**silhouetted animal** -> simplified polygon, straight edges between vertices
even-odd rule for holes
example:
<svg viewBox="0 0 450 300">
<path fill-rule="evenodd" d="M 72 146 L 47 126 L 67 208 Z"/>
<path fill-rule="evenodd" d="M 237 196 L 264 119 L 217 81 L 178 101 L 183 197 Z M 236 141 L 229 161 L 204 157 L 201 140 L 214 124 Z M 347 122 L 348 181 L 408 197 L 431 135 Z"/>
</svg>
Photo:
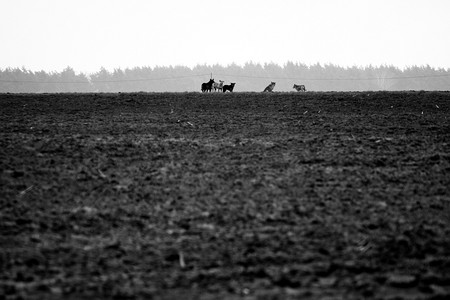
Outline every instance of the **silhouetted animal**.
<svg viewBox="0 0 450 300">
<path fill-rule="evenodd" d="M 213 84 L 214 84 L 214 79 L 210 79 L 208 83 L 202 83 L 201 90 L 203 92 L 211 92 Z"/>
<path fill-rule="evenodd" d="M 273 90 L 275 86 L 276 82 L 271 82 L 264 90 L 263 92 L 273 92 Z"/>
<path fill-rule="evenodd" d="M 219 79 L 219 83 L 216 83 L 216 81 L 213 85 L 214 89 L 214 91 L 222 91 L 223 87 L 223 85 L 224 81 L 220 80 Z"/>
<path fill-rule="evenodd" d="M 225 85 L 223 86 L 223 90 L 224 94 L 228 89 L 228 91 L 233 92 L 234 87 L 236 83 L 232 83 L 229 85 Z"/>
<path fill-rule="evenodd" d="M 293 87 L 296 91 L 301 92 L 299 91 L 303 91 L 307 92 L 306 91 L 305 85 L 300 85 L 294 84 Z"/>
</svg>

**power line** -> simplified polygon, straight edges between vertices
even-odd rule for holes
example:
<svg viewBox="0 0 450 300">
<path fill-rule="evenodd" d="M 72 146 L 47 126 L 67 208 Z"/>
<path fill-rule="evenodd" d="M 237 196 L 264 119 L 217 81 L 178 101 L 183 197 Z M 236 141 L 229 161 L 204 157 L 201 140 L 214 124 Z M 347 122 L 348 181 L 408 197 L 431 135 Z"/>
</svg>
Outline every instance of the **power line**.
<svg viewBox="0 0 450 300">
<path fill-rule="evenodd" d="M 88 81 L 43 81 L 25 80 L 0 80 L 0 82 L 11 83 L 30 83 L 47 84 L 45 83 L 52 84 L 89 84 L 92 82 Z"/>
<path fill-rule="evenodd" d="M 255 78 L 262 79 L 281 79 L 279 80 L 287 79 L 291 80 L 314 81 L 353 81 L 376 80 L 383 80 L 406 79 L 430 78 L 444 77 L 450 77 L 450 74 L 423 75 L 411 76 L 404 76 L 384 77 L 380 77 L 358 78 L 315 78 L 293 77 L 284 77 L 262 76 L 255 76 L 239 75 L 219 74 L 215 74 L 217 75 L 227 77 Z"/>
<path fill-rule="evenodd" d="M 13 83 L 45 83 L 54 84 L 52 83 L 59 84 L 80 84 L 103 83 L 107 83 L 130 82 L 136 82 L 149 81 L 166 80 L 170 80 L 186 78 L 197 77 L 210 76 L 210 74 L 196 74 L 198 75 L 175 76 L 170 77 L 148 78 L 121 79 L 111 80 L 99 80 L 77 81 L 44 81 L 22 80 L 0 80 L 0 82 Z"/>
<path fill-rule="evenodd" d="M 382 80 L 391 80 L 414 79 L 439 78 L 446 77 L 450 77 L 450 74 L 421 75 L 413 76 L 372 77 L 362 78 L 316 78 L 294 77 L 261 76 L 216 73 L 215 75 L 226 77 L 243 78 L 249 78 L 273 80 L 290 80 L 313 81 L 359 81 Z M 136 82 L 169 80 L 173 80 L 196 77 L 210 76 L 211 72 L 207 74 L 200 74 L 180 76 L 163 77 L 153 78 L 145 78 L 123 79 L 99 80 L 75 81 L 49 81 L 27 80 L 0 80 L 0 82 L 9 83 L 26 83 L 49 84 L 81 84 L 104 83 Z"/>
<path fill-rule="evenodd" d="M 122 82 L 132 82 L 147 81 L 164 80 L 183 79 L 181 78 L 199 77 L 208 76 L 211 74 L 198 74 L 196 75 L 176 76 L 170 77 L 150 78 L 129 79 L 107 80 L 92 80 L 89 82 L 98 83 L 103 83 Z"/>
</svg>

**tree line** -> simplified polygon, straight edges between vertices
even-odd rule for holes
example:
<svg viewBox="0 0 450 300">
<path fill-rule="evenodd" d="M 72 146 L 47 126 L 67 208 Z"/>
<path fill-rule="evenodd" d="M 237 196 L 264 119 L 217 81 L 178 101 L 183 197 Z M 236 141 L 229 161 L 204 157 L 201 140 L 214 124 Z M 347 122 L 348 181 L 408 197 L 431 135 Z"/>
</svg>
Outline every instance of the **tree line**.
<svg viewBox="0 0 450 300">
<path fill-rule="evenodd" d="M 212 75 L 215 81 L 222 80 L 227 84 L 232 82 L 236 83 L 235 91 L 261 91 L 272 81 L 277 82 L 274 91 L 294 91 L 293 84 L 304 84 L 308 91 L 366 91 L 389 90 L 395 91 L 402 90 L 450 90 L 450 69 L 435 68 L 428 66 L 414 66 L 403 69 L 392 66 L 343 67 L 331 64 L 319 64 L 311 65 L 289 62 L 281 66 L 273 63 L 260 64 L 250 62 L 243 65 L 232 64 L 227 66 L 215 65 L 198 65 L 192 68 L 181 66 L 155 67 L 138 67 L 122 69 L 118 68 L 111 71 L 102 68 L 97 72 L 89 74 L 75 72 L 70 66 L 59 72 L 32 71 L 25 68 L 12 68 L 0 69 L 0 92 L 35 93 L 85 92 L 183 92 L 200 91 L 202 83 L 208 81 Z"/>
</svg>

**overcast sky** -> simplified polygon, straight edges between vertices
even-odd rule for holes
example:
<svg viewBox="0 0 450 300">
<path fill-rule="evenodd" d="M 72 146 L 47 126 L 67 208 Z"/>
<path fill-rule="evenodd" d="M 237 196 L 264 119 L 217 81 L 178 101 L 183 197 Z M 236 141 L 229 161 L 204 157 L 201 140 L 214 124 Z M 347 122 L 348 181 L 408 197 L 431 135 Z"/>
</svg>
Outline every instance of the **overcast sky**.
<svg viewBox="0 0 450 300">
<path fill-rule="evenodd" d="M 13 67 L 24 67 L 31 70 L 60 71 L 69 65 L 77 71 L 88 72 L 98 71 L 102 66 L 109 70 L 120 67 L 184 65 L 190 67 L 200 64 L 243 64 L 250 61 L 262 63 L 274 62 L 282 65 L 288 61 L 310 64 L 321 63 L 331 63 L 343 66 L 359 66 L 389 64 L 399 67 L 414 65 L 429 65 L 439 68 L 450 68 L 450 0 L 444 0 L 253 0 L 229 0 L 221 1 L 189 0 L 0 0 L 0 68 Z"/>
</svg>

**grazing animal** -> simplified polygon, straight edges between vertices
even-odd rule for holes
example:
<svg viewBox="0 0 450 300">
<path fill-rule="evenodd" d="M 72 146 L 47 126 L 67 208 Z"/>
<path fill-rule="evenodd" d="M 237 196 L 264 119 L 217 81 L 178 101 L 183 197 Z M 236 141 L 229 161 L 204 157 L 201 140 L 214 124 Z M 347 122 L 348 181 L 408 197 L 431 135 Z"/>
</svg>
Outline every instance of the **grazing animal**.
<svg viewBox="0 0 450 300">
<path fill-rule="evenodd" d="M 264 90 L 263 92 L 273 92 L 273 90 L 276 84 L 276 82 L 271 82 Z"/>
<path fill-rule="evenodd" d="M 215 82 L 213 85 L 214 89 L 214 91 L 222 91 L 223 87 L 223 85 L 224 81 L 220 80 L 219 79 L 219 83 Z"/>
<path fill-rule="evenodd" d="M 228 89 L 228 91 L 233 92 L 234 87 L 236 83 L 232 83 L 229 85 L 225 85 L 223 86 L 223 90 L 224 94 Z"/>
<path fill-rule="evenodd" d="M 300 85 L 294 84 L 293 87 L 297 92 L 303 91 L 306 92 L 306 90 L 305 85 Z"/>
<path fill-rule="evenodd" d="M 210 79 L 208 83 L 202 83 L 201 90 L 203 92 L 211 92 L 213 84 L 214 84 L 214 79 Z"/>
</svg>

